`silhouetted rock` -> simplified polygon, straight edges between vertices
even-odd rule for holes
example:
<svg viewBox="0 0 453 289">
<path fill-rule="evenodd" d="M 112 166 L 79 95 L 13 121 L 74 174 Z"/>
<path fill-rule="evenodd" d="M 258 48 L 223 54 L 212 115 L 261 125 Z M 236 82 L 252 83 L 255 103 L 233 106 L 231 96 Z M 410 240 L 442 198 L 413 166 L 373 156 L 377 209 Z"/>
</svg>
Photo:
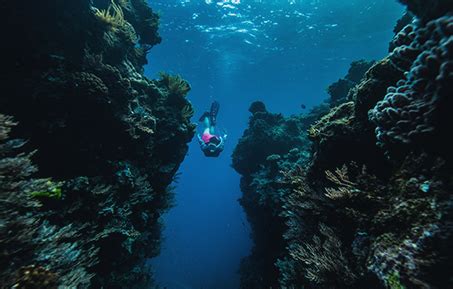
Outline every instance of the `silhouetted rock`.
<svg viewBox="0 0 453 289">
<path fill-rule="evenodd" d="M 257 112 L 265 112 L 267 111 L 265 105 L 262 101 L 255 101 L 250 105 L 249 112 L 251 112 L 253 114 Z"/>
<path fill-rule="evenodd" d="M 5 16 L 1 19 L 3 35 L 9 41 L 3 45 L 5 59 L 0 70 L 4 93 L 0 100 L 0 112 L 14 117 L 18 124 L 10 134 L 12 139 L 26 139 L 27 143 L 0 139 L 0 163 L 8 166 L 13 172 L 0 170 L 1 198 L 12 202 L 1 203 L 0 217 L 2 222 L 0 247 L 1 257 L 0 284 L 9 288 L 15 284 L 21 288 L 30 288 L 23 284 L 42 284 L 34 288 L 53 288 L 54 284 L 67 288 L 146 288 L 151 276 L 145 260 L 159 253 L 160 229 L 159 217 L 171 204 L 172 194 L 168 187 L 186 154 L 195 126 L 189 121 L 194 111 L 185 96 L 191 87 L 178 76 L 165 76 L 155 81 L 143 76 L 143 65 L 146 61 L 146 52 L 161 40 L 157 32 L 158 18 L 144 0 L 110 2 L 98 0 L 64 1 L 47 0 L 42 1 L 9 1 L 1 4 Z M 27 272 L 36 273 L 36 279 L 26 277 Z M 5 118 L 0 119 L 0 133 L 5 125 Z"/>
<path fill-rule="evenodd" d="M 283 236 L 285 230 L 284 219 L 279 215 L 285 205 L 282 201 L 282 196 L 291 192 L 280 183 L 281 170 L 289 170 L 295 163 L 305 164 L 310 156 L 310 144 L 305 132 L 311 123 L 325 110 L 320 109 L 312 111 L 308 116 L 300 116 L 284 117 L 280 114 L 260 111 L 254 112 L 249 121 L 249 127 L 244 133 L 233 153 L 233 168 L 241 174 L 241 188 L 243 195 L 239 201 L 245 210 L 253 232 L 252 237 L 255 243 L 252 254 L 241 262 L 241 288 L 278 288 L 278 271 L 274 264 L 276 260 L 286 248 L 286 242 Z M 260 103 L 260 107 L 264 107 L 264 104 Z"/>
<path fill-rule="evenodd" d="M 350 67 L 346 76 L 345 77 L 330 85 L 327 90 L 331 98 L 328 101 L 331 107 L 336 106 L 348 100 L 348 94 L 351 88 L 358 84 L 364 76 L 367 71 L 374 63 L 374 61 L 359 60 L 351 63 Z"/>
</svg>

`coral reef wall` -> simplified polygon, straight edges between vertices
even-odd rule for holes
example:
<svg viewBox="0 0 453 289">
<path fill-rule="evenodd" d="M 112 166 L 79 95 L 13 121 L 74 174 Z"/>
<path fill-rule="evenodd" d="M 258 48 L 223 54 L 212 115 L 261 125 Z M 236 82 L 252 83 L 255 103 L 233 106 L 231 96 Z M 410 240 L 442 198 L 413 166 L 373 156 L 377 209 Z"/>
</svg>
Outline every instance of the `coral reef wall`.
<svg viewBox="0 0 453 289">
<path fill-rule="evenodd" d="M 345 77 L 340 79 L 336 82 L 330 85 L 327 90 L 330 96 L 329 102 L 331 107 L 333 107 L 346 101 L 349 92 L 353 87 L 359 83 L 362 78 L 364 74 L 374 63 L 374 61 L 369 61 L 361 60 L 352 62 L 348 73 Z"/>
<path fill-rule="evenodd" d="M 285 230 L 284 221 L 280 215 L 283 206 L 282 197 L 291 192 L 278 181 L 279 171 L 283 168 L 289 169 L 295 162 L 302 162 L 308 158 L 306 151 L 302 149 L 309 142 L 303 131 L 307 129 L 306 120 L 302 117 L 285 118 L 280 114 L 269 113 L 262 102 L 254 102 L 250 108 L 251 115 L 248 129 L 244 133 L 233 153 L 233 168 L 242 175 L 241 182 L 241 189 L 243 193 L 240 203 L 245 210 L 249 221 L 252 226 L 253 238 L 255 245 L 250 256 L 244 259 L 241 264 L 241 288 L 278 288 L 276 283 L 278 272 L 273 264 L 285 246 L 285 241 L 282 237 Z"/>
<path fill-rule="evenodd" d="M 453 288 L 452 270 L 453 260 L 450 244 L 453 240 L 453 155 L 451 139 L 447 128 L 451 123 L 451 97 L 453 78 L 453 11 L 446 1 L 408 1 L 403 1 L 414 16 L 413 22 L 405 18 L 398 23 L 388 56 L 377 62 L 350 88 L 346 98 L 331 99 L 334 107 L 310 125 L 301 115 L 285 119 L 280 116 L 278 121 L 267 121 L 277 116 L 266 112 L 254 112 L 249 124 L 233 155 L 233 166 L 242 175 L 241 188 L 244 194 L 241 200 L 252 226 L 255 248 L 250 256 L 244 260 L 241 270 L 242 288 Z M 307 131 L 284 130 L 284 123 L 294 121 L 302 128 L 307 127 Z"/>
<path fill-rule="evenodd" d="M 157 80 L 150 80 L 143 76 L 143 66 L 146 62 L 146 53 L 161 40 L 157 32 L 158 17 L 144 0 L 96 1 L 85 0 L 71 1 L 44 0 L 40 1 L 1 1 L 3 16 L 1 22 L 3 40 L 1 79 L 3 91 L 0 101 L 0 282 L 4 288 L 57 288 L 148 288 L 151 276 L 144 262 L 159 252 L 160 229 L 159 216 L 171 206 L 172 194 L 169 186 L 188 149 L 187 144 L 194 135 L 194 125 L 189 121 L 194 111 L 185 97 L 191 87 L 181 77 L 164 74 Z"/>
</svg>

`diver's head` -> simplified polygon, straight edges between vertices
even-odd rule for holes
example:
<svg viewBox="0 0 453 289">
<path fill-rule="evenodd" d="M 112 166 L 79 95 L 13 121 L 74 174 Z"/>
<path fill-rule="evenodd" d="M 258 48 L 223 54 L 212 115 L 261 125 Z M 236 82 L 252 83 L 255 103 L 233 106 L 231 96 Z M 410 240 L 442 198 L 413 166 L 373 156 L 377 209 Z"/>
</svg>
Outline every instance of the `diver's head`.
<svg viewBox="0 0 453 289">
<path fill-rule="evenodd" d="M 210 145 L 218 146 L 216 145 L 220 144 L 221 141 L 219 137 L 215 136 L 214 135 L 211 139 L 210 137 L 209 144 Z"/>
</svg>

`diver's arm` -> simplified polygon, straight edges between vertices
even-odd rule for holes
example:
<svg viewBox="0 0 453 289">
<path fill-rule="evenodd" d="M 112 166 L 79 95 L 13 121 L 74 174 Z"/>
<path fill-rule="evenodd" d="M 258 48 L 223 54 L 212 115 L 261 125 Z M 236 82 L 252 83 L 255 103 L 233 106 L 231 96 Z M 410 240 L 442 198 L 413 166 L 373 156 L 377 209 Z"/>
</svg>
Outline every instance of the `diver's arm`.
<svg viewBox="0 0 453 289">
<path fill-rule="evenodd" d="M 200 134 L 197 134 L 198 140 L 200 145 L 204 144 L 204 142 L 201 137 Z"/>
<path fill-rule="evenodd" d="M 224 146 L 224 137 L 219 137 L 220 141 L 220 142 L 217 146 L 216 144 L 216 148 L 223 150 Z"/>
<path fill-rule="evenodd" d="M 206 148 L 206 144 L 202 139 L 200 135 L 201 134 L 197 134 L 198 139 L 201 150 L 205 150 Z"/>
</svg>

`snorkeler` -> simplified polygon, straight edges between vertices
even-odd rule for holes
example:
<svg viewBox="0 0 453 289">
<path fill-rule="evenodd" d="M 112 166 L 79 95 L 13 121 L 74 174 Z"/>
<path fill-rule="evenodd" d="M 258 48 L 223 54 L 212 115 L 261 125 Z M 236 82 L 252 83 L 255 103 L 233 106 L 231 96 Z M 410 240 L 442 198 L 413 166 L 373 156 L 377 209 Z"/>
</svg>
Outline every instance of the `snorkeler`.
<svg viewBox="0 0 453 289">
<path fill-rule="evenodd" d="M 204 154 L 208 157 L 218 157 L 224 148 L 224 142 L 228 134 L 223 134 L 223 136 L 216 135 L 215 133 L 216 119 L 220 106 L 218 102 L 214 101 L 211 106 L 210 112 L 206 112 L 200 117 L 199 121 L 204 124 L 204 129 L 202 135 L 198 134 L 198 138 L 200 147 Z"/>
</svg>

